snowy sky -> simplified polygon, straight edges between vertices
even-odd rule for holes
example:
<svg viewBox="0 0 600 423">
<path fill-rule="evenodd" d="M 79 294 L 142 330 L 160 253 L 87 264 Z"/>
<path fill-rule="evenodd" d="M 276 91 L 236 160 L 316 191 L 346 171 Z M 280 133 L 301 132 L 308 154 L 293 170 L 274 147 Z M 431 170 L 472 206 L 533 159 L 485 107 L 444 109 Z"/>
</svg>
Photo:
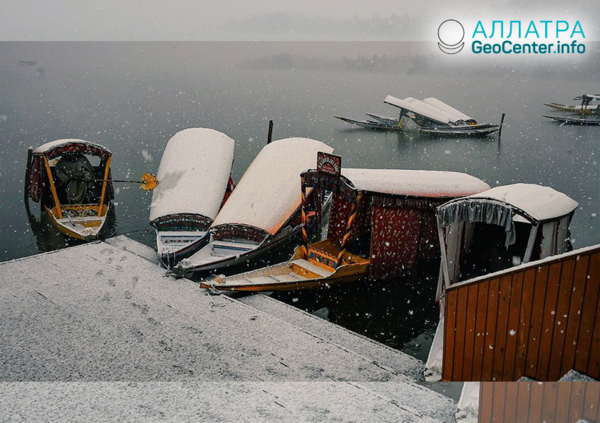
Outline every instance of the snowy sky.
<svg viewBox="0 0 600 423">
<path fill-rule="evenodd" d="M 382 34 L 381 27 L 394 16 L 414 19 L 418 29 L 430 21 L 438 24 L 441 18 L 477 16 L 494 18 L 503 15 L 516 19 L 579 19 L 583 16 L 593 17 L 591 27 L 600 15 L 600 3 L 596 0 L 581 0 L 574 4 L 560 0 L 532 0 L 528 1 L 508 0 L 453 0 L 435 0 L 424 2 L 400 0 L 295 0 L 221 0 L 217 1 L 187 0 L 136 0 L 132 1 L 112 0 L 95 1 L 83 0 L 3 0 L 0 16 L 0 41 L 25 40 L 62 41 L 67 40 L 87 41 L 106 40 L 154 41 L 158 40 L 185 41 L 236 40 L 240 41 L 263 40 L 299 41 L 308 40 L 371 40 L 393 37 L 397 40 L 410 41 L 423 39 L 419 30 L 412 29 L 410 33 Z M 356 19 L 367 21 L 357 26 Z"/>
</svg>

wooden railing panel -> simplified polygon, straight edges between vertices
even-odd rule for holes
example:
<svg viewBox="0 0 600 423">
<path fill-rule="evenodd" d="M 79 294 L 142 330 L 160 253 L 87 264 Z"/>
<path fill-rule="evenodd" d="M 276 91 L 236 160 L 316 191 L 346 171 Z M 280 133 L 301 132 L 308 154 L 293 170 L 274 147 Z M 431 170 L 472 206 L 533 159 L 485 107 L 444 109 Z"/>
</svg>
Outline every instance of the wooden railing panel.
<svg viewBox="0 0 600 423">
<path fill-rule="evenodd" d="M 600 383 L 594 382 L 483 382 L 480 387 L 479 410 L 479 423 L 574 423 L 581 419 L 586 419 L 592 422 L 600 422 L 600 416 L 598 412 L 599 405 Z"/>
<path fill-rule="evenodd" d="M 556 381 L 572 368 L 596 379 L 600 378 L 600 245 L 581 252 L 573 252 L 491 276 L 449 287 L 445 293 L 444 356 L 442 378 L 449 381 L 513 381 L 525 376 L 542 381 Z"/>
</svg>

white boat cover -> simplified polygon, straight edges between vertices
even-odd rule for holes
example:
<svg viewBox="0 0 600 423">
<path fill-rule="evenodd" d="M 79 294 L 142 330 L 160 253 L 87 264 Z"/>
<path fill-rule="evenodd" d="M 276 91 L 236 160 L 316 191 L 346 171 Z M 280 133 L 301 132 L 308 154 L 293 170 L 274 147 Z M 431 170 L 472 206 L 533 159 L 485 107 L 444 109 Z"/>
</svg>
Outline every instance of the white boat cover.
<svg viewBox="0 0 600 423">
<path fill-rule="evenodd" d="M 236 224 L 247 225 L 264 230 L 271 234 L 276 234 L 294 212 L 301 205 L 301 181 L 300 174 L 304 171 L 315 167 L 317 162 L 317 151 L 332 153 L 334 149 L 319 141 L 305 138 L 289 138 L 272 142 L 265 146 L 248 168 L 230 197 L 214 221 L 212 226 L 228 224 Z"/>
<path fill-rule="evenodd" d="M 448 118 L 450 122 L 454 123 L 460 119 L 455 115 L 439 108 L 430 104 L 429 104 L 417 99 L 413 99 L 408 102 L 410 103 L 431 111 L 432 112 Z"/>
<path fill-rule="evenodd" d="M 64 145 L 72 143 L 84 144 L 93 147 L 108 151 L 104 146 L 91 142 L 79 139 L 61 139 L 46 143 L 40 146 L 33 151 L 33 154 L 41 154 L 45 153 L 54 148 Z"/>
<path fill-rule="evenodd" d="M 189 128 L 177 133 L 169 140 L 162 157 L 157 176 L 159 183 L 153 192 L 150 214 L 150 221 L 165 216 L 176 214 L 199 214 L 211 219 L 215 218 L 221 205 L 227 186 L 233 162 L 234 140 L 222 133 L 211 129 L 201 128 Z"/>
<path fill-rule="evenodd" d="M 472 118 L 456 109 L 441 101 L 435 98 L 431 97 L 423 100 L 424 103 L 431 105 L 447 112 L 454 116 L 456 120 L 463 120 L 465 121 L 472 120 Z"/>
<path fill-rule="evenodd" d="M 432 111 L 428 109 L 404 100 L 399 99 L 395 97 L 389 95 L 385 98 L 384 102 L 393 106 L 397 107 L 416 113 L 443 124 L 447 124 L 451 121 L 447 117 L 440 114 Z"/>
<path fill-rule="evenodd" d="M 343 168 L 342 173 L 356 188 L 361 190 L 386 194 L 403 195 L 430 198 L 453 198 L 466 196 L 488 190 L 490 185 L 475 177 L 464 173 L 444 171 L 373 169 L 361 169 Z"/>
<path fill-rule="evenodd" d="M 486 199 L 496 200 L 523 211 L 538 221 L 554 220 L 567 215 L 573 212 L 578 207 L 578 203 L 566 195 L 549 187 L 532 184 L 525 184 L 522 183 L 496 187 L 489 190 L 472 195 L 464 199 L 460 200 L 465 202 L 474 201 L 480 201 L 485 202 Z"/>
</svg>

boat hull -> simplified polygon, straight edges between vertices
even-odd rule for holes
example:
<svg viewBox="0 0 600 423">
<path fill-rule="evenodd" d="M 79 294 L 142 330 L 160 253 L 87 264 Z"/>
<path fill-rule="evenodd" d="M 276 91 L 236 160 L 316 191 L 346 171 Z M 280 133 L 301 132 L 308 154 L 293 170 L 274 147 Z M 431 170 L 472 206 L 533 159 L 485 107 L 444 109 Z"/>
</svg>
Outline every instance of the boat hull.
<svg viewBox="0 0 600 423">
<path fill-rule="evenodd" d="M 559 123 L 569 125 L 575 125 L 596 126 L 600 126 L 600 119 L 573 118 L 566 117 L 554 116 L 543 115 L 543 117 L 547 118 Z"/>
<path fill-rule="evenodd" d="M 106 217 L 110 209 L 110 204 L 103 206 L 103 211 L 102 216 L 91 216 L 68 218 L 60 218 L 55 208 L 44 207 L 46 212 L 49 217 L 51 222 L 60 232 L 69 237 L 80 240 L 87 241 L 97 240 L 100 236 L 104 228 L 107 221 Z M 87 210 L 84 206 L 81 210 Z"/>
</svg>

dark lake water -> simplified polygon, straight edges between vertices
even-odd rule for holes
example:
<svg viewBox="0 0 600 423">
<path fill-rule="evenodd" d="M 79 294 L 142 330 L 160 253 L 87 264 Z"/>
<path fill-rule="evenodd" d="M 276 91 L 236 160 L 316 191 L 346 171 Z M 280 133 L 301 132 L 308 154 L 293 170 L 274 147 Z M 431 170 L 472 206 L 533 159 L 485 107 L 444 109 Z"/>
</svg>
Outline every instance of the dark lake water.
<svg viewBox="0 0 600 423">
<path fill-rule="evenodd" d="M 41 221 L 38 204 L 32 204 L 33 217 L 28 220 L 23 201 L 23 180 L 27 148 L 60 138 L 81 138 L 104 145 L 114 152 L 112 170 L 114 179 L 136 178 L 146 171 L 156 173 L 165 144 L 177 131 L 190 127 L 208 127 L 224 132 L 236 141 L 234 176 L 237 180 L 265 143 L 269 119 L 275 122 L 274 139 L 299 136 L 317 139 L 334 147 L 346 167 L 466 171 L 493 186 L 522 182 L 548 185 L 571 196 L 580 204 L 570 228 L 575 249 L 600 243 L 600 180 L 599 175 L 600 127 L 558 126 L 540 115 L 550 112 L 543 102 L 569 102 L 576 95 L 598 91 L 599 73 L 574 77 L 528 71 L 517 67 L 474 72 L 467 63 L 447 69 L 422 63 L 426 59 L 404 56 L 401 43 L 0 43 L 0 262 L 62 247 L 69 243 Z M 423 334 L 435 327 L 437 308 L 431 297 L 436 281 L 423 279 L 347 288 L 318 293 L 280 295 L 281 299 L 397 348 L 412 349 L 418 357 Z M 499 122 L 502 113 L 507 113 L 501 139 L 432 139 L 356 129 L 333 118 L 333 114 L 363 119 L 365 111 L 392 116 L 396 110 L 382 103 L 388 93 L 401 98 L 435 96 L 483 122 Z M 155 238 L 148 224 L 150 194 L 133 185 L 118 185 L 116 190 L 115 215 L 110 234 L 123 234 L 152 247 Z"/>
</svg>

